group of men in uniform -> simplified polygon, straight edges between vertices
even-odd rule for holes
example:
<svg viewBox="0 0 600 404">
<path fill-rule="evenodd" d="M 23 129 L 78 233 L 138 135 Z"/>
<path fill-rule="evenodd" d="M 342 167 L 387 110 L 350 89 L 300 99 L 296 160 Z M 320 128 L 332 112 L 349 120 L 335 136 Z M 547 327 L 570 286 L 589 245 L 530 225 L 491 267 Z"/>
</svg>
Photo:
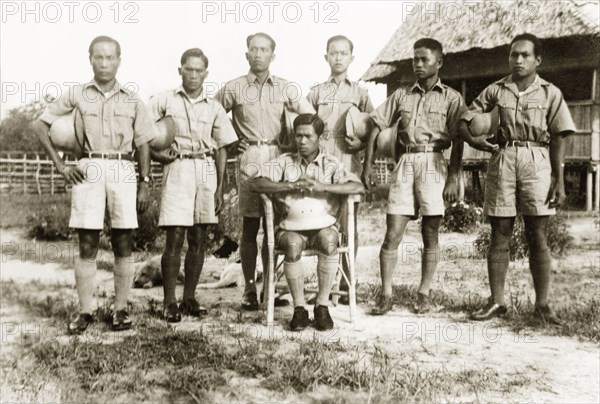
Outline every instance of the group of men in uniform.
<svg viewBox="0 0 600 404">
<path fill-rule="evenodd" d="M 536 314 L 551 323 L 560 322 L 548 305 L 550 258 L 546 240 L 547 219 L 564 200 L 563 161 L 564 138 L 575 129 L 562 94 L 556 87 L 537 76 L 536 68 L 541 62 L 541 42 L 532 34 L 521 34 L 512 40 L 509 58 L 511 74 L 487 87 L 467 110 L 462 95 L 440 82 L 438 74 L 443 64 L 443 45 L 428 37 L 414 43 L 413 70 L 417 81 L 396 91 L 375 111 L 366 90 L 347 78 L 347 69 L 353 59 L 353 43 L 345 36 L 334 36 L 327 41 L 325 59 L 331 68 L 328 80 L 312 88 L 305 100 L 286 81 L 269 73 L 277 43 L 268 34 L 258 33 L 247 37 L 248 74 L 227 82 L 211 100 L 201 88 L 208 73 L 208 57 L 198 48 L 186 50 L 180 60 L 181 87 L 153 96 L 147 109 L 137 95 L 122 87 L 115 79 L 120 62 L 120 43 L 109 37 L 95 37 L 89 48 L 89 59 L 95 75 L 91 82 L 74 87 L 47 108 L 35 125 L 41 142 L 61 174 L 73 184 L 70 226 L 78 230 L 80 252 L 74 267 L 80 306 L 79 314 L 69 325 L 69 333 L 80 334 L 94 321 L 92 300 L 100 231 L 108 208 L 115 261 L 114 270 L 115 298 L 112 322 L 113 330 L 129 329 L 132 323 L 126 305 L 133 278 L 132 230 L 137 227 L 136 211 L 144 211 L 149 199 L 149 171 L 151 158 L 164 164 L 159 226 L 166 230 L 166 242 L 161 261 L 164 289 L 164 319 L 169 322 L 180 322 L 182 314 L 199 317 L 208 313 L 196 300 L 195 291 L 204 261 L 206 225 L 216 222 L 223 205 L 223 191 L 228 151 L 236 150 L 241 227 L 240 256 L 246 284 L 240 307 L 245 310 L 259 310 L 255 276 L 258 249 L 256 240 L 263 215 L 258 192 L 273 194 L 284 219 L 277 228 L 277 243 L 285 251 L 284 270 L 294 303 L 291 330 L 302 330 L 310 324 L 305 306 L 301 251 L 309 247 L 318 250 L 319 291 L 314 310 L 315 328 L 328 331 L 334 325 L 327 309 L 337 267 L 338 222 L 327 219 L 340 216 L 339 195 L 360 193 L 371 186 L 372 165 L 379 132 L 391 126 L 397 127 L 392 148 L 397 159 L 387 203 L 387 228 L 380 254 L 382 290 L 371 314 L 382 315 L 392 309 L 392 277 L 398 261 L 398 248 L 408 221 L 421 214 L 423 243 L 421 279 L 413 307 L 416 314 L 430 311 L 429 292 L 439 258 L 438 233 L 446 202 L 459 201 L 463 139 L 477 149 L 493 152 L 487 178 L 484 208 L 492 226 L 492 242 L 488 257 L 488 270 L 492 295 L 488 305 L 472 315 L 475 320 L 484 320 L 506 313 L 503 292 L 509 254 L 508 245 L 517 210 L 523 214 L 531 252 L 530 265 L 536 292 Z M 80 159 L 75 166 L 66 166 L 47 134 L 54 120 L 76 109 L 80 111 L 83 124 Z M 306 230 L 284 220 L 296 202 L 308 198 L 323 208 L 323 225 Z M 500 126 L 496 143 L 470 133 L 469 120 L 496 107 L 500 108 Z M 352 107 L 367 116 L 374 126 L 363 141 L 342 131 L 346 117 Z M 171 118 L 175 142 L 165 150 L 153 150 L 149 145 L 157 133 L 156 123 Z M 175 289 L 185 235 L 189 244 L 184 261 L 185 282 L 182 301 L 178 306 Z M 287 110 L 299 114 L 293 123 L 293 138 L 282 136 L 282 118 Z M 441 152 L 451 146 L 450 164 L 446 163 Z M 262 264 L 268 263 L 266 245 L 263 241 Z M 136 181 L 133 150 L 138 163 L 139 181 Z M 360 150 L 365 150 L 364 164 L 360 162 Z"/>
</svg>

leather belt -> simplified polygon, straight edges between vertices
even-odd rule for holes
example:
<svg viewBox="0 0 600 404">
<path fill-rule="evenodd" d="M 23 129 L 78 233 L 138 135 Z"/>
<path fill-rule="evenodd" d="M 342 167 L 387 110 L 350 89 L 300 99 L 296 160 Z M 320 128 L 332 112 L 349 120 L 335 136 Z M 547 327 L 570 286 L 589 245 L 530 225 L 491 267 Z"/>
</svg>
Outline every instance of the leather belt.
<svg viewBox="0 0 600 404">
<path fill-rule="evenodd" d="M 264 145 L 278 145 L 278 143 L 277 139 L 265 140 L 261 139 L 259 140 L 246 140 L 246 142 L 250 145 L 259 145 L 257 146 Z"/>
<path fill-rule="evenodd" d="M 498 143 L 499 147 L 503 148 L 510 147 L 546 147 L 549 145 L 546 143 L 537 142 L 529 141 L 521 141 L 511 140 L 513 141 L 504 142 L 500 142 Z"/>
<path fill-rule="evenodd" d="M 441 152 L 445 149 L 442 147 L 437 145 L 425 144 L 420 144 L 416 145 L 400 146 L 400 151 L 406 153 L 426 153 Z"/>
<path fill-rule="evenodd" d="M 119 160 L 134 161 L 133 156 L 129 153 L 114 153 L 94 152 L 85 152 L 80 158 L 91 158 L 113 160 Z"/>
<path fill-rule="evenodd" d="M 179 153 L 176 155 L 178 159 L 204 159 L 213 155 L 212 152 L 201 152 L 183 153 Z"/>
</svg>

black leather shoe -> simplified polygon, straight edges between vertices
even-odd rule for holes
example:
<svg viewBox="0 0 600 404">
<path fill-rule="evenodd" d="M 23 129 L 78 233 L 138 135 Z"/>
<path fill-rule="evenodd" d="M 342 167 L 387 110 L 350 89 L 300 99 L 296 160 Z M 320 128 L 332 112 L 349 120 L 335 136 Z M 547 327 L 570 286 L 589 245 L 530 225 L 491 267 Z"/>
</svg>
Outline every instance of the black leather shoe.
<svg viewBox="0 0 600 404">
<path fill-rule="evenodd" d="M 308 327 L 309 323 L 309 319 L 308 312 L 304 307 L 300 306 L 294 308 L 294 313 L 292 319 L 290 323 L 290 331 L 299 331 L 303 330 Z"/>
<path fill-rule="evenodd" d="M 429 312 L 431 309 L 431 304 L 429 296 L 422 293 L 417 293 L 417 297 L 416 301 L 413 306 L 413 311 L 417 314 L 421 314 Z"/>
<path fill-rule="evenodd" d="M 471 314 L 471 319 L 478 321 L 482 321 L 505 315 L 507 313 L 507 309 L 505 305 L 500 305 L 496 303 L 490 298 L 487 305 L 481 309 Z"/>
<path fill-rule="evenodd" d="M 558 325 L 558 326 L 562 325 L 562 321 L 560 319 L 548 305 L 541 306 L 536 306 L 534 311 L 534 315 L 545 323 L 553 325 Z"/>
<path fill-rule="evenodd" d="M 208 314 L 208 310 L 204 307 L 199 305 L 196 299 L 186 299 L 180 304 L 179 309 L 183 315 L 188 315 L 194 317 L 199 317 L 204 316 Z"/>
<path fill-rule="evenodd" d="M 176 323 L 181 321 L 181 313 L 176 303 L 172 302 L 174 303 L 170 303 L 164 308 L 163 313 L 163 317 L 167 322 L 172 323 Z"/>
<path fill-rule="evenodd" d="M 259 307 L 257 296 L 256 292 L 248 292 L 244 294 L 241 304 L 241 308 L 246 311 L 257 311 Z"/>
<path fill-rule="evenodd" d="M 318 305 L 320 306 L 315 306 L 314 311 L 315 328 L 320 331 L 324 331 L 333 329 L 334 323 L 329 313 L 327 306 Z"/>
<path fill-rule="evenodd" d="M 78 335 L 83 333 L 94 320 L 93 316 L 89 313 L 81 313 L 68 325 L 68 334 L 73 335 Z"/>
<path fill-rule="evenodd" d="M 112 331 L 121 331 L 130 329 L 132 326 L 132 322 L 127 311 L 125 310 L 118 310 L 113 314 L 112 323 Z"/>
<path fill-rule="evenodd" d="M 391 310 L 393 305 L 391 296 L 380 294 L 377 301 L 375 306 L 371 308 L 371 314 L 374 315 L 383 315 L 385 314 Z"/>
</svg>

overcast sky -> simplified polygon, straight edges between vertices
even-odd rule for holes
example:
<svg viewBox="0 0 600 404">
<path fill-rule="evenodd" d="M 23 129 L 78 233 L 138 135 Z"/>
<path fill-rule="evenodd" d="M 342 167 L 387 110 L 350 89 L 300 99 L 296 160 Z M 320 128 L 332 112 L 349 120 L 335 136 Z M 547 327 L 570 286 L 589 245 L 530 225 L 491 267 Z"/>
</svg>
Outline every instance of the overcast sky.
<svg viewBox="0 0 600 404">
<path fill-rule="evenodd" d="M 313 84 L 326 80 L 330 70 L 323 58 L 326 41 L 332 35 L 345 34 L 355 43 L 355 59 L 349 70 L 350 79 L 358 80 L 402 22 L 402 1 L 316 1 L 196 2 L 191 1 L 81 2 L 72 1 L 40 2 L 2 1 L 0 68 L 2 87 L 2 117 L 11 108 L 40 98 L 46 93 L 57 94 L 72 82 L 85 82 L 93 77 L 87 52 L 90 41 L 97 35 L 109 35 L 118 40 L 122 48 L 122 62 L 117 78 L 122 83 L 132 83 L 144 100 L 153 94 L 181 84 L 177 71 L 181 54 L 186 48 L 199 47 L 209 56 L 209 75 L 206 81 L 214 88 L 249 71 L 244 54 L 246 50 L 245 39 L 248 34 L 263 31 L 272 35 L 277 42 L 276 57 L 270 68 L 272 73 L 299 84 L 305 94 Z M 374 104 L 378 106 L 385 98 L 385 87 L 381 85 L 368 85 Z"/>
</svg>

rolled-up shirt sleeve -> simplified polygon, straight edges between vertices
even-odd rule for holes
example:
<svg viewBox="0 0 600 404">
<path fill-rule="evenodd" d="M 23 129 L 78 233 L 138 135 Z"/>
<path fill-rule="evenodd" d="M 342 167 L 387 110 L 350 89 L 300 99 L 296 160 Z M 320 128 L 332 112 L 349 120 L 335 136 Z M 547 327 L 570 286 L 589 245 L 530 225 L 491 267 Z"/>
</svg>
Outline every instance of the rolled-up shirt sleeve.
<svg viewBox="0 0 600 404">
<path fill-rule="evenodd" d="M 136 106 L 135 118 L 133 127 L 134 131 L 134 142 L 137 147 L 147 143 L 156 137 L 158 133 L 158 129 L 148 112 L 146 107 L 142 101 L 138 99 Z"/>
<path fill-rule="evenodd" d="M 556 136 L 562 133 L 565 136 L 575 132 L 577 129 L 571 115 L 566 102 L 565 101 L 561 91 L 553 86 L 556 92 L 551 98 L 551 102 L 549 103 L 548 120 L 548 131 L 551 136 Z"/>
<path fill-rule="evenodd" d="M 216 144 L 217 148 L 221 148 L 229 145 L 239 140 L 237 136 L 230 120 L 225 110 L 218 102 L 215 106 L 216 107 L 215 116 L 213 123 L 211 136 Z"/>
<path fill-rule="evenodd" d="M 448 109 L 446 125 L 448 130 L 450 139 L 454 139 L 458 133 L 458 124 L 463 116 L 467 110 L 462 96 L 458 96 L 450 102 Z"/>
<path fill-rule="evenodd" d="M 68 114 L 73 111 L 76 106 L 75 99 L 74 87 L 70 87 L 62 96 L 47 105 L 38 120 L 50 125 L 58 118 L 64 115 Z"/>
<path fill-rule="evenodd" d="M 395 122 L 400 116 L 399 107 L 399 102 L 400 92 L 398 90 L 388 97 L 385 102 L 372 112 L 370 116 L 378 127 L 382 130 L 392 126 Z"/>
<path fill-rule="evenodd" d="M 484 89 L 480 95 L 475 99 L 464 113 L 460 119 L 469 123 L 474 117 L 483 113 L 489 112 L 494 108 L 498 101 L 498 97 L 499 87 L 495 84 L 494 84 Z"/>
</svg>

